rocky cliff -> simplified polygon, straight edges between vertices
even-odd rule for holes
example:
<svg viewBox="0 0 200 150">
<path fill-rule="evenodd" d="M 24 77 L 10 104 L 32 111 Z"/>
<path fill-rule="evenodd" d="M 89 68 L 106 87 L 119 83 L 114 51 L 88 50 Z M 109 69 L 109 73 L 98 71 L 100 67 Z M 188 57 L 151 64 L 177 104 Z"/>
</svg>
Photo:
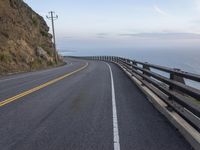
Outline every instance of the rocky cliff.
<svg viewBox="0 0 200 150">
<path fill-rule="evenodd" d="M 15 72 L 32 70 L 36 69 L 43 68 L 54 65 L 56 65 L 54 50 L 52 40 L 52 35 L 48 33 L 49 28 L 43 18 L 35 12 L 26 4 L 21 0 L 0 0 L 0 74 L 11 72 Z"/>
</svg>

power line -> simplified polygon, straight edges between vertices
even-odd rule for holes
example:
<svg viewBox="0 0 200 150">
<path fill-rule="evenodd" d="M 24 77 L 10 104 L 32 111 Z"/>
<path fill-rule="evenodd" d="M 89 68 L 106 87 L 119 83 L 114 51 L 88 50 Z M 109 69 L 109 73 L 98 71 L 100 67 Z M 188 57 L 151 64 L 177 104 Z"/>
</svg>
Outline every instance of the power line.
<svg viewBox="0 0 200 150">
<path fill-rule="evenodd" d="M 58 59 L 57 56 L 58 58 L 56 51 L 56 38 L 55 34 L 54 21 L 58 19 L 58 15 L 55 15 L 55 12 L 51 11 L 49 13 L 50 16 L 47 15 L 47 17 L 46 15 L 47 19 L 50 19 L 52 23 L 53 39 L 54 47 L 54 53 L 56 61 L 57 63 Z"/>
</svg>

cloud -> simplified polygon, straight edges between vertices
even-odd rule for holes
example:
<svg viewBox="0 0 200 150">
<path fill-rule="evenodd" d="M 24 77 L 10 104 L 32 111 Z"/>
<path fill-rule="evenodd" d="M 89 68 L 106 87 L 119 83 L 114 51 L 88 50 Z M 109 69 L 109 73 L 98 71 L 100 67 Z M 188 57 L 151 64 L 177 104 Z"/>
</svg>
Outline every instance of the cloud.
<svg viewBox="0 0 200 150">
<path fill-rule="evenodd" d="M 193 0 L 195 6 L 200 12 L 200 0 Z"/>
<path fill-rule="evenodd" d="M 95 35 L 100 36 L 107 36 L 109 34 L 107 33 L 98 33 Z"/>
<path fill-rule="evenodd" d="M 96 36 L 98 38 L 105 38 L 110 34 L 106 33 L 97 33 Z"/>
<path fill-rule="evenodd" d="M 64 53 L 73 53 L 78 52 L 76 50 L 72 50 L 64 49 L 59 49 L 59 52 Z"/>
<path fill-rule="evenodd" d="M 128 34 L 119 34 L 119 36 L 123 36 L 132 37 L 146 39 L 173 39 L 171 40 L 178 39 L 200 39 L 200 34 L 190 33 L 165 33 L 161 32 L 159 33 L 144 33 Z"/>
<path fill-rule="evenodd" d="M 73 36 L 65 36 L 61 38 L 69 39 L 73 38 Z"/>
<path fill-rule="evenodd" d="M 154 5 L 153 7 L 156 12 L 163 16 L 167 17 L 171 16 L 170 15 L 159 7 L 160 6 Z"/>
</svg>

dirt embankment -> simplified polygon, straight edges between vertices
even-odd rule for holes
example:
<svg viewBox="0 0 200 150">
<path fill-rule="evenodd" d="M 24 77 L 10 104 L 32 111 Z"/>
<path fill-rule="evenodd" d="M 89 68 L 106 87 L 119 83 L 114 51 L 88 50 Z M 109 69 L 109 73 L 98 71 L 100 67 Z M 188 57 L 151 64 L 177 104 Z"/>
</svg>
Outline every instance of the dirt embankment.
<svg viewBox="0 0 200 150">
<path fill-rule="evenodd" d="M 53 66 L 57 64 L 56 62 L 52 40 L 52 35 L 47 32 L 49 32 L 49 28 L 43 18 L 35 12 L 26 4 L 21 0 L 0 0 L 0 74 L 3 74 L 13 72 L 27 71 L 32 70 L 44 68 L 49 66 Z"/>
</svg>

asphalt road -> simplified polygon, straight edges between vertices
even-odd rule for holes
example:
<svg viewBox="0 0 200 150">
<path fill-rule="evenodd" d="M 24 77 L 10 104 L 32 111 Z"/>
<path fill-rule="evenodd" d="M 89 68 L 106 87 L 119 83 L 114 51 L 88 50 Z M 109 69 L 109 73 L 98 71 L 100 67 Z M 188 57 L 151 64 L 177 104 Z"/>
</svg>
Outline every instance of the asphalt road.
<svg viewBox="0 0 200 150">
<path fill-rule="evenodd" d="M 57 68 L 34 72 L 21 74 L 0 78 L 0 150 L 120 150 L 190 150 L 191 147 L 174 127 L 156 110 L 143 94 L 117 66 L 113 64 L 107 64 L 103 62 L 78 60 L 74 59 L 68 59 L 68 65 L 62 66 Z"/>
</svg>

